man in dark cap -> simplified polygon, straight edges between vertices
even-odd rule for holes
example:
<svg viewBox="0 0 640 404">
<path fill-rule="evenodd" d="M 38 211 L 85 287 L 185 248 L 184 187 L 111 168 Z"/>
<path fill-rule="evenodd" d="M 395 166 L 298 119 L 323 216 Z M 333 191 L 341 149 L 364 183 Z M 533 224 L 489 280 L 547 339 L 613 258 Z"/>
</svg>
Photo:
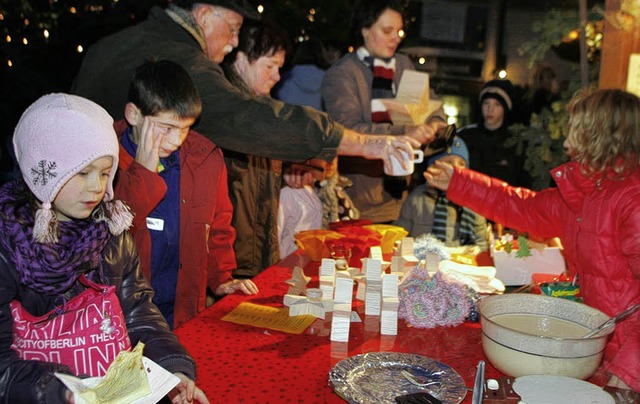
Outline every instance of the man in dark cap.
<svg viewBox="0 0 640 404">
<path fill-rule="evenodd" d="M 505 147 L 505 142 L 514 135 L 508 128 L 510 123 L 510 114 L 514 107 L 513 102 L 513 86 L 509 80 L 491 80 L 484 85 L 479 94 L 479 100 L 482 116 L 479 123 L 470 125 L 461 129 L 458 134 L 465 142 L 469 150 L 469 163 L 475 170 L 503 180 L 513 185 L 529 187 L 531 182 L 530 177 L 523 167 L 524 156 L 517 154 L 515 148 Z"/>
<path fill-rule="evenodd" d="M 72 88 L 73 92 L 93 100 L 101 105 L 116 119 L 122 118 L 122 107 L 126 102 L 127 90 L 135 68 L 151 58 L 171 60 L 183 66 L 188 72 L 196 86 L 202 100 L 203 111 L 199 121 L 194 128 L 219 146 L 236 151 L 290 161 L 303 161 L 316 156 L 329 161 L 337 154 L 358 155 L 373 159 L 382 159 L 388 166 L 390 154 L 400 157 L 399 149 L 410 151 L 411 146 L 416 147 L 433 139 L 433 134 L 424 132 L 412 138 L 405 136 L 366 136 L 347 129 L 332 120 L 324 113 L 285 104 L 267 97 L 257 98 L 241 93 L 227 81 L 219 64 L 227 53 L 238 45 L 238 34 L 244 18 L 257 18 L 258 14 L 246 0 L 176 0 L 165 9 L 154 7 L 146 20 L 101 40 L 89 49 Z"/>
</svg>

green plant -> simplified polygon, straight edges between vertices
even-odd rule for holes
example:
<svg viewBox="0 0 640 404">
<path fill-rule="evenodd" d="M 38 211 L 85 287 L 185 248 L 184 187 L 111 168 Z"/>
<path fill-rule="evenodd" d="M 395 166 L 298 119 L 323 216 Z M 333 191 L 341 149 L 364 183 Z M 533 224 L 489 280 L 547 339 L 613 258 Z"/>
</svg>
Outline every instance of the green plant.
<svg viewBox="0 0 640 404">
<path fill-rule="evenodd" d="M 549 187 L 553 183 L 549 170 L 567 161 L 567 157 L 563 146 L 565 129 L 568 121 L 568 115 L 563 100 L 552 103 L 551 109 L 544 108 L 540 114 L 532 114 L 529 126 L 519 124 L 511 127 L 514 135 L 505 142 L 505 146 L 515 148 L 516 153 L 525 155 L 524 167 L 532 178 L 532 189 L 539 190 Z"/>
<path fill-rule="evenodd" d="M 577 60 L 572 67 L 572 73 L 566 89 L 561 95 L 560 100 L 553 103 L 550 108 L 543 108 L 539 114 L 532 114 L 529 127 L 519 123 L 510 127 L 514 135 L 506 141 L 505 146 L 514 147 L 517 154 L 525 156 L 524 167 L 532 177 L 532 189 L 540 190 L 553 185 L 553 181 L 549 171 L 568 160 L 563 146 L 568 119 L 566 105 L 574 93 L 581 88 L 579 63 Z M 577 9 L 573 10 L 550 10 L 545 17 L 532 23 L 533 39 L 522 44 L 518 51 L 522 55 L 529 55 L 529 68 L 542 60 L 548 51 L 560 45 L 570 43 L 577 44 L 580 23 Z M 597 83 L 599 71 L 599 51 L 601 44 L 604 15 L 601 8 L 596 5 L 589 13 L 586 29 L 586 34 L 588 49 L 588 83 Z"/>
</svg>

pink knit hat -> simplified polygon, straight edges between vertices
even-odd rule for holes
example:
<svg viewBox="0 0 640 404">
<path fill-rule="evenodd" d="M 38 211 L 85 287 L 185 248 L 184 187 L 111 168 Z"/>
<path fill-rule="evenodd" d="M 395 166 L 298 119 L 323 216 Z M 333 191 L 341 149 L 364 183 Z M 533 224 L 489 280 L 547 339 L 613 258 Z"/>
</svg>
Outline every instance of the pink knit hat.
<svg viewBox="0 0 640 404">
<path fill-rule="evenodd" d="M 107 156 L 112 157 L 113 163 L 104 199 L 105 202 L 113 200 L 113 181 L 118 164 L 119 144 L 113 126 L 113 119 L 104 109 L 94 102 L 78 96 L 60 93 L 55 93 L 41 97 L 25 110 L 16 127 L 13 139 L 15 154 L 24 179 L 29 188 L 42 203 L 42 207 L 36 212 L 36 221 L 34 227 L 34 239 L 41 242 L 57 242 L 57 230 L 55 216 L 51 210 L 51 205 L 60 190 L 67 181 L 96 159 Z M 98 218 L 107 221 L 113 234 L 119 234 L 131 224 L 126 225 L 127 217 L 122 217 L 124 208 L 130 214 L 122 202 L 118 204 L 111 203 L 107 205 L 108 217 Z"/>
</svg>

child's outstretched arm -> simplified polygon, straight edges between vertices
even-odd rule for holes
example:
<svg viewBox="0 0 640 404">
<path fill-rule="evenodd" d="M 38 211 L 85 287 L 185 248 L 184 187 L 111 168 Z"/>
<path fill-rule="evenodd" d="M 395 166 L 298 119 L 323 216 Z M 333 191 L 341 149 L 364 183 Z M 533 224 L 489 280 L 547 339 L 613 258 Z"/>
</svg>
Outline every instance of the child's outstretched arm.
<svg viewBox="0 0 640 404">
<path fill-rule="evenodd" d="M 428 168 L 423 174 L 425 178 L 431 186 L 439 189 L 445 191 L 447 191 L 452 177 L 454 173 L 454 169 L 453 165 L 443 161 L 438 160 Z"/>
</svg>

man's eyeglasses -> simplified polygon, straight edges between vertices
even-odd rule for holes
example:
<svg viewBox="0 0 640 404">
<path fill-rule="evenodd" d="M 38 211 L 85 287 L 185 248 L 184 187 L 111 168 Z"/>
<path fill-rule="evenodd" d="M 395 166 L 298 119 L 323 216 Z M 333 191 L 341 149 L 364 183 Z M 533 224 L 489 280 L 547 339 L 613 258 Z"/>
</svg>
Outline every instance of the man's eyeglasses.
<svg viewBox="0 0 640 404">
<path fill-rule="evenodd" d="M 237 29 L 233 28 L 231 24 L 217 11 L 215 11 L 214 9 L 213 14 L 223 20 L 226 24 L 228 28 L 231 35 L 231 37 L 235 37 L 239 36 L 239 32 L 240 32 L 239 28 Z"/>
</svg>

